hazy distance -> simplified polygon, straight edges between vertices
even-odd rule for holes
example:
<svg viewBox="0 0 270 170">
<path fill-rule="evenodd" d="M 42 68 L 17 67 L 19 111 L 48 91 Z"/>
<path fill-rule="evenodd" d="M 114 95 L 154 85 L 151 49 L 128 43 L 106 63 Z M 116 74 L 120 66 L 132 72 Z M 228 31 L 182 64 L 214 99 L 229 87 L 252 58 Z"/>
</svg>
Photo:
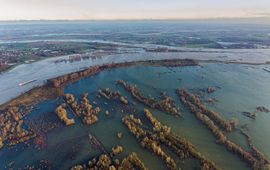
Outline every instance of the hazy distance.
<svg viewBox="0 0 270 170">
<path fill-rule="evenodd" d="M 270 17 L 270 0 L 191 0 L 0 0 L 0 20 L 62 20 L 66 19 L 71 20 L 96 20 L 139 19 L 194 19 L 217 18 L 239 18 L 262 17 Z"/>
</svg>

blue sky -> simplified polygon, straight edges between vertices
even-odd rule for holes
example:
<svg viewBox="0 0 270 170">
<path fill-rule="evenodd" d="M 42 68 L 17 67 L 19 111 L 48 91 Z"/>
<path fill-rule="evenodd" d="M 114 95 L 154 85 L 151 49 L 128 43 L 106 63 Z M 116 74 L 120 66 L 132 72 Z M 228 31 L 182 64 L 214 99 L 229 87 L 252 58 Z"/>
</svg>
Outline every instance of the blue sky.
<svg viewBox="0 0 270 170">
<path fill-rule="evenodd" d="M 259 17 L 270 17 L 270 0 L 0 0 L 0 20 L 37 19 L 186 19 L 209 18 L 226 18 Z"/>
</svg>

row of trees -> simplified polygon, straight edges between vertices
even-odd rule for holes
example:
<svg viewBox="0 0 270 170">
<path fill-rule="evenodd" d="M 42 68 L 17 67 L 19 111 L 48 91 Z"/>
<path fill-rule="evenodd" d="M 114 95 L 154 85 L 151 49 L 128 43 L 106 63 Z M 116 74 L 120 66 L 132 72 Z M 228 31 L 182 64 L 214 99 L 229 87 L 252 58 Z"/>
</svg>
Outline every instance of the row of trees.
<svg viewBox="0 0 270 170">
<path fill-rule="evenodd" d="M 162 96 L 164 97 L 160 100 L 158 100 L 152 97 L 147 97 L 138 89 L 136 85 L 127 85 L 127 83 L 123 80 L 118 80 L 117 83 L 118 84 L 123 86 L 126 90 L 130 92 L 133 97 L 138 101 L 152 108 L 158 109 L 164 112 L 178 117 L 182 115 L 181 114 L 179 108 L 177 108 L 173 99 L 167 96 Z"/>
<path fill-rule="evenodd" d="M 194 97 L 195 96 L 189 93 L 185 90 L 179 90 L 178 88 L 177 93 L 178 93 L 180 97 L 182 102 L 187 106 L 188 106 L 190 110 L 194 113 L 199 120 L 208 127 L 217 139 L 219 143 L 224 145 L 229 151 L 238 155 L 255 169 L 264 169 L 269 166 L 269 161 L 264 161 L 267 160 L 265 157 L 263 159 L 259 157 L 255 157 L 250 153 L 245 150 L 240 146 L 229 140 L 225 135 L 219 128 L 211 118 L 206 114 L 204 114 L 204 111 L 198 105 L 198 99 Z"/>
</svg>

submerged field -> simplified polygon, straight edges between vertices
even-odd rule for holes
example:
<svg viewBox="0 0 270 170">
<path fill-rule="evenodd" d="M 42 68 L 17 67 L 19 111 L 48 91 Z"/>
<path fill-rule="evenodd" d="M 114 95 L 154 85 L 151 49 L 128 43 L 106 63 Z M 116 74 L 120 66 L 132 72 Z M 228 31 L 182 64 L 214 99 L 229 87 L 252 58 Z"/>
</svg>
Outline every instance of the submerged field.
<svg viewBox="0 0 270 170">
<path fill-rule="evenodd" d="M 232 64 L 202 63 L 198 66 L 171 67 L 157 66 L 143 66 L 139 65 L 102 71 L 96 75 L 69 84 L 64 90 L 64 94 L 72 94 L 81 101 L 83 94 L 88 93 L 90 102 L 94 107 L 100 107 L 101 111 L 98 115 L 98 121 L 91 125 L 85 125 L 82 120 L 73 114 L 71 109 L 67 107 L 68 117 L 75 120 L 75 125 L 65 126 L 57 116 L 55 110 L 63 101 L 63 97 L 39 103 L 23 121 L 27 123 L 24 128 L 35 127 L 42 142 L 37 142 L 35 138 L 24 143 L 9 147 L 4 147 L 0 152 L 0 169 L 17 168 L 28 168 L 27 165 L 38 166 L 43 163 L 45 168 L 49 166 L 54 169 L 68 169 L 77 164 L 88 164 L 89 160 L 100 155 L 102 151 L 98 148 L 93 146 L 89 140 L 89 133 L 93 134 L 104 146 L 107 151 L 118 145 L 123 146 L 124 152 L 115 157 L 120 159 L 135 151 L 146 167 L 153 170 L 166 169 L 166 164 L 161 158 L 153 154 L 152 151 L 141 147 L 139 142 L 122 121 L 123 117 L 132 114 L 137 118 L 141 119 L 145 126 L 152 127 L 144 114 L 144 108 L 148 108 L 161 123 L 171 127 L 173 133 L 180 137 L 185 138 L 193 144 L 199 152 L 221 169 L 251 169 L 251 166 L 237 155 L 227 150 L 225 146 L 216 142 L 216 138 L 211 132 L 181 101 L 175 89 L 184 89 L 197 96 L 207 108 L 218 112 L 226 120 L 237 120 L 237 128 L 231 132 L 223 131 L 227 138 L 248 151 L 251 150 L 246 138 L 239 130 L 244 130 L 251 138 L 253 143 L 265 156 L 269 161 L 270 157 L 270 134 L 268 134 L 270 113 L 258 111 L 257 107 L 270 108 L 270 73 L 264 70 L 265 66 L 256 65 Z M 163 93 L 175 100 L 175 105 L 181 111 L 181 116 L 177 117 L 160 110 L 152 108 L 138 101 L 122 86 L 116 83 L 119 80 L 123 80 L 129 85 L 136 84 L 138 89 L 146 96 L 150 98 L 160 99 Z M 162 148 L 174 159 L 178 167 L 185 169 L 191 169 L 200 167 L 199 161 L 189 158 L 181 160 L 167 147 Z M 129 104 L 125 105 L 118 100 L 110 100 L 98 95 L 98 91 L 109 87 L 109 91 L 120 91 L 121 95 L 127 98 Z M 255 116 L 247 116 L 246 112 L 252 113 L 256 112 Z M 124 135 L 120 140 L 117 136 L 118 132 Z"/>
</svg>

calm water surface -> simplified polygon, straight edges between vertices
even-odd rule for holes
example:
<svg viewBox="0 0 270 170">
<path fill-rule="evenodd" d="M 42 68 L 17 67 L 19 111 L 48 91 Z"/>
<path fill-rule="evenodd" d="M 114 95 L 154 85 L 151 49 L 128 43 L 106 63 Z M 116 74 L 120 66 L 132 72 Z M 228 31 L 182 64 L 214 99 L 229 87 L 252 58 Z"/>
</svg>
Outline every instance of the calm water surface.
<svg viewBox="0 0 270 170">
<path fill-rule="evenodd" d="M 87 162 L 92 156 L 96 156 L 101 153 L 91 147 L 88 140 L 88 134 L 90 131 L 95 134 L 98 139 L 102 141 L 108 151 L 115 145 L 123 145 L 126 151 L 120 157 L 132 152 L 137 152 L 140 157 L 149 169 L 157 170 L 166 168 L 161 160 L 149 151 L 143 150 L 132 135 L 128 131 L 125 125 L 121 123 L 122 117 L 128 113 L 121 113 L 121 106 L 118 102 L 101 99 L 96 98 L 97 90 L 103 88 L 109 88 L 113 90 L 120 90 L 129 100 L 136 103 L 135 107 L 138 116 L 145 120 L 142 116 L 144 105 L 137 103 L 122 87 L 115 84 L 117 80 L 122 79 L 129 83 L 136 84 L 146 94 L 153 96 L 159 96 L 160 92 L 166 92 L 175 99 L 176 103 L 181 109 L 183 113 L 183 118 L 176 118 L 156 110 L 152 110 L 155 116 L 163 123 L 171 126 L 175 133 L 190 140 L 198 149 L 201 152 L 223 169 L 249 169 L 247 165 L 241 159 L 227 151 L 224 147 L 215 143 L 215 139 L 210 131 L 191 114 L 180 102 L 175 93 L 176 88 L 186 88 L 193 92 L 199 92 L 201 88 L 214 87 L 218 90 L 211 95 L 205 94 L 202 100 L 210 98 L 215 98 L 219 101 L 215 104 L 208 104 L 208 107 L 221 113 L 226 119 L 237 118 L 239 122 L 239 127 L 247 123 L 248 132 L 253 139 L 255 145 L 270 159 L 270 135 L 268 131 L 270 128 L 269 122 L 270 118 L 270 113 L 258 113 L 256 120 L 252 120 L 242 115 L 242 111 L 255 111 L 256 106 L 264 106 L 270 109 L 270 73 L 262 70 L 263 66 L 254 66 L 230 64 L 201 64 L 201 66 L 191 67 L 181 67 L 173 68 L 146 66 L 135 66 L 127 68 L 120 68 L 102 72 L 97 75 L 69 85 L 65 88 L 65 93 L 71 93 L 78 97 L 87 92 L 91 101 L 96 101 L 103 111 L 100 114 L 98 123 L 91 126 L 85 126 L 81 124 L 80 120 L 76 119 L 76 125 L 69 127 L 62 126 L 54 130 L 47 134 L 47 139 L 48 145 L 46 149 L 38 150 L 31 145 L 28 147 L 22 144 L 12 148 L 5 148 L 0 151 L 0 169 L 6 169 L 9 162 L 14 161 L 14 168 L 22 167 L 28 164 L 34 164 L 42 159 L 46 159 L 52 162 L 53 169 L 67 169 L 77 163 Z M 46 113 L 51 121 L 59 121 L 53 111 L 59 102 L 58 100 L 53 100 L 44 102 L 39 104 L 37 109 L 30 114 L 30 118 L 36 118 Z M 237 131 L 228 135 L 230 139 L 243 147 L 248 149 L 244 137 Z M 185 169 L 192 169 L 197 164 L 192 160 L 186 160 L 182 162 L 176 159 L 179 166 Z M 120 141 L 116 136 L 117 132 L 123 132 L 124 136 Z M 110 116 L 105 116 L 105 110 L 110 110 Z M 74 117 L 71 112 L 68 117 Z"/>
</svg>

